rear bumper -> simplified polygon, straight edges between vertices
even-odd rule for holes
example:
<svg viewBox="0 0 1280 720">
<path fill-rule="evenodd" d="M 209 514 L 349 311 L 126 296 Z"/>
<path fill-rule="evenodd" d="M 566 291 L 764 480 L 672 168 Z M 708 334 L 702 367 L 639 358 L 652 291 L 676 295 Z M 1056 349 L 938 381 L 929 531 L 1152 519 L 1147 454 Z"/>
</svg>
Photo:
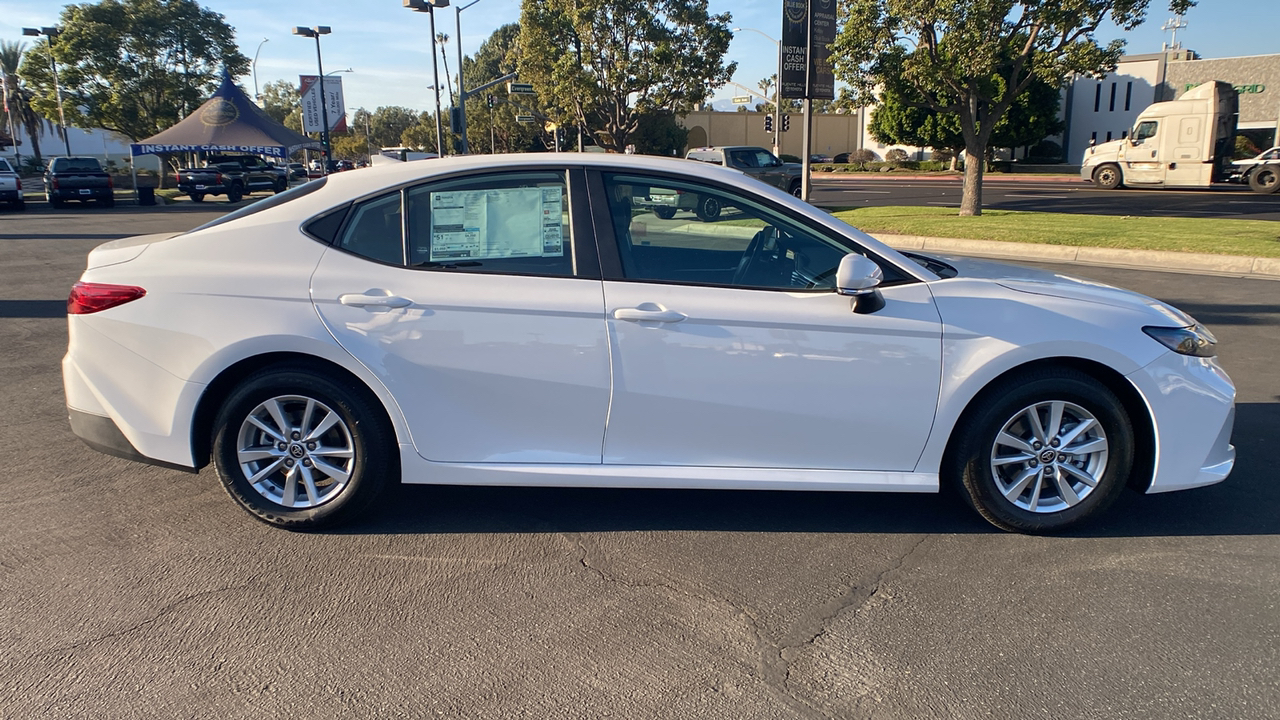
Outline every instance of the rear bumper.
<svg viewBox="0 0 1280 720">
<path fill-rule="evenodd" d="M 95 200 L 111 198 L 114 196 L 112 188 L 104 187 L 97 187 L 93 188 L 59 188 L 55 190 L 49 190 L 49 193 L 52 198 L 59 200 Z M 88 189 L 87 193 L 81 192 Z"/>
<path fill-rule="evenodd" d="M 11 202 L 19 201 L 23 199 L 22 192 L 17 190 L 0 190 L 0 201 Z"/>
<path fill-rule="evenodd" d="M 219 184 L 204 185 L 200 185 L 193 183 L 181 183 L 178 187 L 179 191 L 186 194 L 198 193 L 208 195 L 221 195 L 227 192 L 228 186 Z"/>
<path fill-rule="evenodd" d="M 105 454 L 125 459 L 191 473 L 198 473 L 195 468 L 167 462 L 144 456 L 129 441 L 111 418 L 68 408 L 70 424 L 73 433 L 91 448 Z"/>
</svg>

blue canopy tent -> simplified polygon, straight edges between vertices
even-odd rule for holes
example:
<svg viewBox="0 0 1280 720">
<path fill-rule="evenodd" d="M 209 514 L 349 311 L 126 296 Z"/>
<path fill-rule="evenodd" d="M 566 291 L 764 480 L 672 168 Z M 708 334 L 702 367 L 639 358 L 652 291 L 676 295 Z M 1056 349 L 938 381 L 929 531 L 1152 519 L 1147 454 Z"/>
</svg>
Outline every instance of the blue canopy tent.
<svg viewBox="0 0 1280 720">
<path fill-rule="evenodd" d="M 130 145 L 131 156 L 185 152 L 207 152 L 253 154 L 285 159 L 299 149 L 322 150 L 322 144 L 288 128 L 272 119 L 237 87 L 229 74 L 224 72 L 222 83 L 212 96 L 194 112 L 178 123 L 154 136 Z M 136 189 L 136 168 L 134 174 Z"/>
</svg>

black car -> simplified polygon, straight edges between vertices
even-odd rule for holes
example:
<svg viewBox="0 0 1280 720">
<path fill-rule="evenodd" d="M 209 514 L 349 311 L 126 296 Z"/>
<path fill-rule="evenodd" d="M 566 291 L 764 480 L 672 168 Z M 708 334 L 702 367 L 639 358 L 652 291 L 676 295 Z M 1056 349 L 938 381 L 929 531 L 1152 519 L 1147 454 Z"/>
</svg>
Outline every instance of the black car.
<svg viewBox="0 0 1280 720">
<path fill-rule="evenodd" d="M 62 208 L 67 201 L 93 202 L 104 207 L 114 207 L 114 186 L 112 178 L 104 171 L 96 158 L 88 157 L 58 157 L 49 164 L 44 176 L 47 200 L 53 208 Z"/>
</svg>

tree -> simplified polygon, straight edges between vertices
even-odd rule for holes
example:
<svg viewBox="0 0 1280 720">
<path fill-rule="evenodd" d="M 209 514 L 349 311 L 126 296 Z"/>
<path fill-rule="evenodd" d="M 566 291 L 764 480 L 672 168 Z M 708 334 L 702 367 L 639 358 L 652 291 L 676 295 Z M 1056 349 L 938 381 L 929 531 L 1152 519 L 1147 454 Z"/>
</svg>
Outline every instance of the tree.
<svg viewBox="0 0 1280 720">
<path fill-rule="evenodd" d="M 396 142 L 387 146 L 401 146 L 420 151 L 435 153 L 438 147 L 436 137 L 435 116 L 428 112 L 424 112 L 415 118 L 415 122 L 403 130 Z"/>
<path fill-rule="evenodd" d="M 673 113 L 662 111 L 643 113 L 632 141 L 638 154 L 669 156 L 679 156 L 686 146 L 689 131 L 678 124 Z"/>
<path fill-rule="evenodd" d="M 713 88 L 727 83 L 737 64 L 723 62 L 731 37 L 729 13 L 710 15 L 707 0 L 652 0 L 643 4 L 625 0 L 546 0 L 522 4 L 519 72 L 534 85 L 553 122 L 592 130 L 600 146 L 618 153 L 631 143 L 630 136 L 638 130 L 641 116 L 658 109 L 684 114 L 705 100 Z"/>
<path fill-rule="evenodd" d="M 919 100 L 908 100 L 936 112 L 958 115 L 967 160 L 960 215 L 981 215 L 983 164 L 995 127 L 1036 78 L 1056 88 L 1072 73 L 1099 77 L 1115 69 L 1125 43 L 1118 39 L 1103 48 L 1093 35 L 1105 18 L 1127 31 L 1143 23 L 1150 0 L 898 0 L 846 0 L 839 5 L 841 27 L 831 51 L 837 77 L 850 86 L 841 97 L 845 105 L 864 105 L 874 86 L 895 87 L 910 84 Z M 1183 12 L 1194 4 L 1194 0 L 1169 0 L 1170 11 Z"/>
<path fill-rule="evenodd" d="M 885 89 L 871 115 L 869 130 L 874 138 L 883 143 L 939 148 L 959 152 L 966 147 L 959 114 L 933 112 L 912 85 L 904 83 L 894 87 Z M 995 125 L 989 143 L 990 147 L 1017 147 L 1035 144 L 1047 136 L 1061 131 L 1063 123 L 1057 118 L 1060 105 L 1059 89 L 1036 77 L 1025 91 L 1015 98 L 1007 113 Z M 996 76 L 991 82 L 998 85 L 1004 80 Z"/>
<path fill-rule="evenodd" d="M 402 142 L 402 137 L 407 130 L 425 121 L 429 121 L 431 125 L 431 138 L 434 143 L 434 116 L 426 113 L 420 114 L 410 108 L 399 106 L 383 106 L 368 114 L 367 119 L 371 144 L 376 148 L 387 147 L 394 147 L 402 145 L 413 146 Z M 363 129 L 366 118 L 362 115 L 352 119 Z M 434 152 L 434 144 L 430 147 Z"/>
<path fill-rule="evenodd" d="M 98 127 L 119 132 L 135 141 L 158 133 L 197 108 L 218 87 L 224 67 L 233 77 L 249 72 L 249 60 L 236 47 L 234 32 L 221 14 L 205 9 L 193 0 L 102 0 L 96 3 L 71 4 L 62 9 L 60 31 L 52 47 L 62 85 L 67 124 L 79 127 Z M 41 41 L 26 53 L 19 73 L 35 92 L 32 104 L 44 117 L 57 117 L 57 101 L 49 60 L 50 44 Z"/>
<path fill-rule="evenodd" d="M 300 96 L 301 92 L 299 85 L 287 80 L 275 80 L 267 83 L 262 87 L 261 100 L 264 112 L 274 120 L 298 132 L 302 131 Z"/>
<path fill-rule="evenodd" d="M 25 45 L 19 42 L 0 41 L 0 68 L 3 72 L 8 104 L 4 128 L 8 129 L 8 121 L 11 114 L 15 126 L 20 125 L 25 131 L 32 144 L 32 153 L 37 164 L 43 164 L 39 142 L 39 138 L 44 134 L 47 121 L 37 113 L 31 105 L 31 91 L 22 82 L 18 73 Z M 17 138 L 12 138 L 16 144 Z"/>
<path fill-rule="evenodd" d="M 540 99 L 535 96 L 509 96 L 503 82 L 467 99 L 466 105 L 468 145 L 473 152 L 518 152 L 532 149 L 537 145 L 540 124 L 523 124 L 516 121 L 516 114 L 546 115 Z M 516 71 L 519 58 L 520 25 L 512 23 L 499 27 L 482 44 L 474 56 L 464 57 L 463 74 L 467 87 L 475 88 Z M 488 96 L 494 97 L 493 109 L 489 107 Z"/>
</svg>

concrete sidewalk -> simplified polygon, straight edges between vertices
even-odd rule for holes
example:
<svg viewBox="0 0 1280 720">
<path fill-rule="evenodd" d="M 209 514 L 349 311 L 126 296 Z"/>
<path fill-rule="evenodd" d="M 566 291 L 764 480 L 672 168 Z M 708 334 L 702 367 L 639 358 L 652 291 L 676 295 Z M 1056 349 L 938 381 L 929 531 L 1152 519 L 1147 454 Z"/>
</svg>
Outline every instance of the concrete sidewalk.
<svg viewBox="0 0 1280 720">
<path fill-rule="evenodd" d="M 885 233 L 872 236 L 898 250 L 911 250 L 1012 260 L 1055 262 L 1161 271 L 1246 277 L 1280 280 L 1280 258 L 1272 258 L 1126 249 L 927 237 Z"/>
<path fill-rule="evenodd" d="M 816 180 L 834 180 L 863 181 L 878 180 L 911 181 L 959 182 L 964 179 L 962 174 L 918 174 L 902 172 L 871 172 L 841 173 L 819 172 L 811 172 L 811 177 Z M 1040 175 L 1026 174 L 988 173 L 983 176 L 983 183 L 1048 183 L 1053 184 L 1076 183 L 1082 186 L 1092 187 L 1091 183 L 1081 180 L 1078 174 L 1064 175 Z"/>
</svg>

